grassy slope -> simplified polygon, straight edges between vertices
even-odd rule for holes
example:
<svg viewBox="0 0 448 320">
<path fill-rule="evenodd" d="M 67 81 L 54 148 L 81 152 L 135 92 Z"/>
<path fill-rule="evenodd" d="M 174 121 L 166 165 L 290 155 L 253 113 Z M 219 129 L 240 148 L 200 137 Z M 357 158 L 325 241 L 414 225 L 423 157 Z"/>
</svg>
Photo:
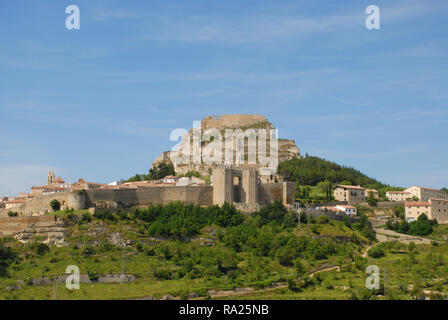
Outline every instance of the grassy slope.
<svg viewBox="0 0 448 320">
<path fill-rule="evenodd" d="M 231 283 L 226 276 L 220 278 L 180 279 L 158 281 L 153 275 L 155 269 L 163 267 L 176 272 L 177 267 L 174 262 L 161 259 L 159 255 L 149 256 L 139 252 L 134 248 L 129 248 L 127 256 L 127 272 L 138 276 L 137 282 L 126 284 L 81 284 L 81 290 L 68 291 L 64 285 L 41 287 L 23 285 L 23 289 L 9 292 L 5 290 L 6 286 L 15 284 L 17 279 L 26 280 L 30 278 L 64 273 L 67 266 L 71 264 L 79 265 L 82 273 L 90 272 L 97 274 L 121 273 L 121 264 L 122 250 L 118 247 L 109 248 L 105 245 L 108 234 L 125 230 L 125 238 L 130 239 L 150 240 L 138 232 L 138 224 L 131 222 L 108 223 L 94 220 L 91 224 L 70 227 L 71 233 L 68 247 L 58 248 L 54 247 L 47 253 L 39 257 L 29 246 L 10 241 L 15 250 L 19 251 L 24 259 L 22 263 L 9 268 L 10 278 L 0 278 L 0 299 L 127 299 L 151 296 L 159 298 L 168 293 L 174 295 L 185 295 L 192 292 L 204 292 L 209 289 L 228 290 L 237 287 L 255 286 L 266 280 L 278 281 L 294 275 L 294 268 L 281 266 L 275 259 L 262 259 L 271 270 L 269 276 L 258 281 L 253 279 L 248 275 L 240 279 L 238 284 Z M 440 254 L 444 257 L 448 256 L 448 245 L 418 245 L 414 261 L 410 260 L 407 246 L 397 245 L 392 248 L 386 248 L 386 256 L 378 259 L 369 258 L 366 264 L 374 264 L 379 266 L 381 270 L 387 269 L 387 290 L 393 294 L 394 298 L 409 299 L 411 293 L 400 290 L 400 286 L 412 284 L 424 287 L 439 287 L 440 279 L 446 280 L 448 273 L 443 266 L 425 265 L 428 253 Z M 363 291 L 366 276 L 365 267 L 357 268 L 349 262 L 340 272 L 333 271 L 319 274 L 322 282 L 303 289 L 300 293 L 292 291 L 287 288 L 280 288 L 263 291 L 256 291 L 248 295 L 229 297 L 233 299 L 351 299 L 353 292 L 359 296 Z M 368 242 L 359 233 L 349 229 L 340 222 L 333 221 L 329 224 L 318 225 L 317 230 L 320 237 L 352 237 L 354 232 L 359 239 Z M 74 244 L 91 240 L 100 240 L 96 254 L 86 257 L 81 254 L 83 249 L 73 249 Z M 106 232 L 98 238 L 89 234 L 95 229 L 106 227 Z M 297 235 L 317 237 L 317 234 L 311 234 L 302 226 L 302 230 L 295 230 Z M 241 253 L 240 267 L 244 268 L 247 253 Z M 204 238 L 210 237 L 207 232 L 200 236 Z M 446 285 L 442 285 L 442 291 L 447 292 Z"/>
</svg>

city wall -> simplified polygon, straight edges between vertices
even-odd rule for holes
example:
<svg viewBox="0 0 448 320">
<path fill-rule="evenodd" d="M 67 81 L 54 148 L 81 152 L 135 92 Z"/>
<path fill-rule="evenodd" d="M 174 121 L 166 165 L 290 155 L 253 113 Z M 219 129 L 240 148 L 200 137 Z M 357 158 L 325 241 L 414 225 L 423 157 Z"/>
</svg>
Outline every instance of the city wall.
<svg viewBox="0 0 448 320">
<path fill-rule="evenodd" d="M 72 208 L 76 210 L 91 208 L 102 202 L 109 205 L 128 207 L 135 206 L 144 206 L 152 204 L 165 204 L 177 201 L 204 206 L 210 206 L 214 204 L 213 199 L 214 186 L 165 186 L 163 187 L 144 187 L 133 189 L 117 189 L 113 190 L 103 189 L 96 189 L 79 192 L 71 192 L 59 193 L 35 197 L 20 205 L 0 212 L 0 217 L 7 217 L 7 211 L 17 212 L 21 217 L 42 216 L 49 213 L 53 213 L 51 206 L 52 200 L 58 200 L 61 204 L 61 210 L 68 208 Z M 275 201 L 279 201 L 286 205 L 294 205 L 294 183 L 272 183 L 264 184 L 260 183 L 258 186 L 258 202 L 256 199 L 253 205 L 262 206 Z"/>
<path fill-rule="evenodd" d="M 85 208 L 85 195 L 81 193 L 75 192 L 65 192 L 61 193 L 58 193 L 46 195 L 38 196 L 28 200 L 27 202 L 19 205 L 12 208 L 0 211 L 0 217 L 7 217 L 7 212 L 11 211 L 19 213 L 19 215 L 24 216 L 39 216 L 44 215 L 48 213 L 52 213 L 53 209 L 51 208 L 50 204 L 52 200 L 57 200 L 60 202 L 62 211 L 66 208 L 73 208 L 76 210 Z"/>
<path fill-rule="evenodd" d="M 259 184 L 258 189 L 258 203 L 261 205 L 265 205 L 271 203 L 275 201 L 279 201 L 286 205 L 294 205 L 295 200 L 295 196 L 294 183 L 290 182 L 283 183 L 267 183 L 263 184 L 263 183 Z"/>
<path fill-rule="evenodd" d="M 145 187 L 134 189 L 128 189 L 106 190 L 100 189 L 88 190 L 85 192 L 86 196 L 86 206 L 89 207 L 96 203 L 101 201 L 106 202 L 114 202 L 123 206 L 127 207 L 135 205 L 166 204 L 170 202 L 179 201 L 186 203 L 191 203 L 206 206 L 212 205 L 213 193 L 213 186 L 176 186 L 178 187 L 171 186 L 169 187 Z"/>
</svg>

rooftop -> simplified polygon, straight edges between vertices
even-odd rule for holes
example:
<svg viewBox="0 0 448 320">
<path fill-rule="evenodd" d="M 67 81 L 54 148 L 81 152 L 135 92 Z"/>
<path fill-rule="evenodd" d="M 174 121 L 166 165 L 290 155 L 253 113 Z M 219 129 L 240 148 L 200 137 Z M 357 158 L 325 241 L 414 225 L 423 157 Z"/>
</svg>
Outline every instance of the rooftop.
<svg viewBox="0 0 448 320">
<path fill-rule="evenodd" d="M 405 205 L 406 206 L 410 207 L 411 206 L 429 206 L 432 204 L 429 202 L 406 202 Z"/>
<path fill-rule="evenodd" d="M 343 185 L 338 185 L 334 187 L 336 188 L 340 187 L 342 188 L 353 189 L 362 190 L 366 190 L 366 189 L 360 186 Z"/>
<path fill-rule="evenodd" d="M 387 193 L 394 194 L 411 194 L 410 192 L 404 191 L 387 191 Z"/>
</svg>

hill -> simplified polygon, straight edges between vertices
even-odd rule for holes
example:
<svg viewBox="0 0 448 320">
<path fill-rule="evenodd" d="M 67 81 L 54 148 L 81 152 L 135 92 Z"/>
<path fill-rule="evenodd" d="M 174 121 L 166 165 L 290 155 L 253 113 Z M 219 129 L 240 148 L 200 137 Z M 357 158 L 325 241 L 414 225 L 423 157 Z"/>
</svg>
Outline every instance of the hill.
<svg viewBox="0 0 448 320">
<path fill-rule="evenodd" d="M 329 181 L 333 184 L 339 184 L 344 182 L 344 184 L 359 185 L 369 188 L 381 189 L 389 187 L 389 186 L 375 179 L 368 176 L 353 168 L 340 165 L 315 156 L 307 156 L 301 159 L 291 159 L 279 164 L 278 173 L 284 177 L 287 181 L 296 182 L 301 185 L 315 186 L 320 182 L 325 181 Z"/>
</svg>

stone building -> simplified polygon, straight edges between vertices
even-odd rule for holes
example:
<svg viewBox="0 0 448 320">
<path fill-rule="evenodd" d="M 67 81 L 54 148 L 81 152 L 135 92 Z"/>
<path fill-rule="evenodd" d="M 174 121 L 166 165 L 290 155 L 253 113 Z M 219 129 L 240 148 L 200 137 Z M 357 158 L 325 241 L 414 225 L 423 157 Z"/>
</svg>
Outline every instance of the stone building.
<svg viewBox="0 0 448 320">
<path fill-rule="evenodd" d="M 374 199 L 379 199 L 379 194 L 378 190 L 372 189 L 365 189 L 365 195 L 366 199 L 369 198 L 370 195 L 372 195 Z"/>
<path fill-rule="evenodd" d="M 419 201 L 425 202 L 432 198 L 448 199 L 448 193 L 442 190 L 439 190 L 435 189 L 416 186 L 413 186 L 403 191 L 405 191 L 411 193 L 411 198 L 415 197 L 419 199 Z"/>
<path fill-rule="evenodd" d="M 429 219 L 436 219 L 439 224 L 448 223 L 448 199 L 442 199 L 432 198 L 427 201 L 423 202 L 406 202 L 405 207 L 405 215 L 406 219 L 410 222 L 416 220 L 419 216 L 423 214 L 427 215 Z"/>
<path fill-rule="evenodd" d="M 65 182 L 62 178 L 58 177 L 55 177 L 55 175 L 53 171 L 49 171 L 47 179 L 47 184 L 42 186 L 33 186 L 31 189 L 31 194 L 34 196 L 42 195 L 51 194 L 62 192 L 66 192 L 71 190 L 71 184 Z"/>
<path fill-rule="evenodd" d="M 81 178 L 78 180 L 79 181 L 72 184 L 71 189 L 73 191 L 82 190 L 86 190 L 97 189 L 102 187 L 106 184 L 88 182 Z"/>
<path fill-rule="evenodd" d="M 391 201 L 406 201 L 412 199 L 413 197 L 412 193 L 405 191 L 387 191 L 386 194 L 387 199 Z"/>
<path fill-rule="evenodd" d="M 295 201 L 295 194 L 294 183 L 290 182 L 275 183 L 269 182 L 264 184 L 259 178 L 257 169 L 249 166 L 242 166 L 236 167 L 220 165 L 213 166 L 213 204 L 221 205 L 227 202 L 235 204 L 237 208 L 244 212 L 255 212 L 262 206 L 275 201 L 280 201 L 287 207 L 293 209 Z"/>
<path fill-rule="evenodd" d="M 359 186 L 342 185 L 339 185 L 335 186 L 333 191 L 334 195 L 334 198 L 338 201 L 342 201 L 346 202 L 350 205 L 364 203 L 366 202 L 366 189 Z"/>
</svg>

